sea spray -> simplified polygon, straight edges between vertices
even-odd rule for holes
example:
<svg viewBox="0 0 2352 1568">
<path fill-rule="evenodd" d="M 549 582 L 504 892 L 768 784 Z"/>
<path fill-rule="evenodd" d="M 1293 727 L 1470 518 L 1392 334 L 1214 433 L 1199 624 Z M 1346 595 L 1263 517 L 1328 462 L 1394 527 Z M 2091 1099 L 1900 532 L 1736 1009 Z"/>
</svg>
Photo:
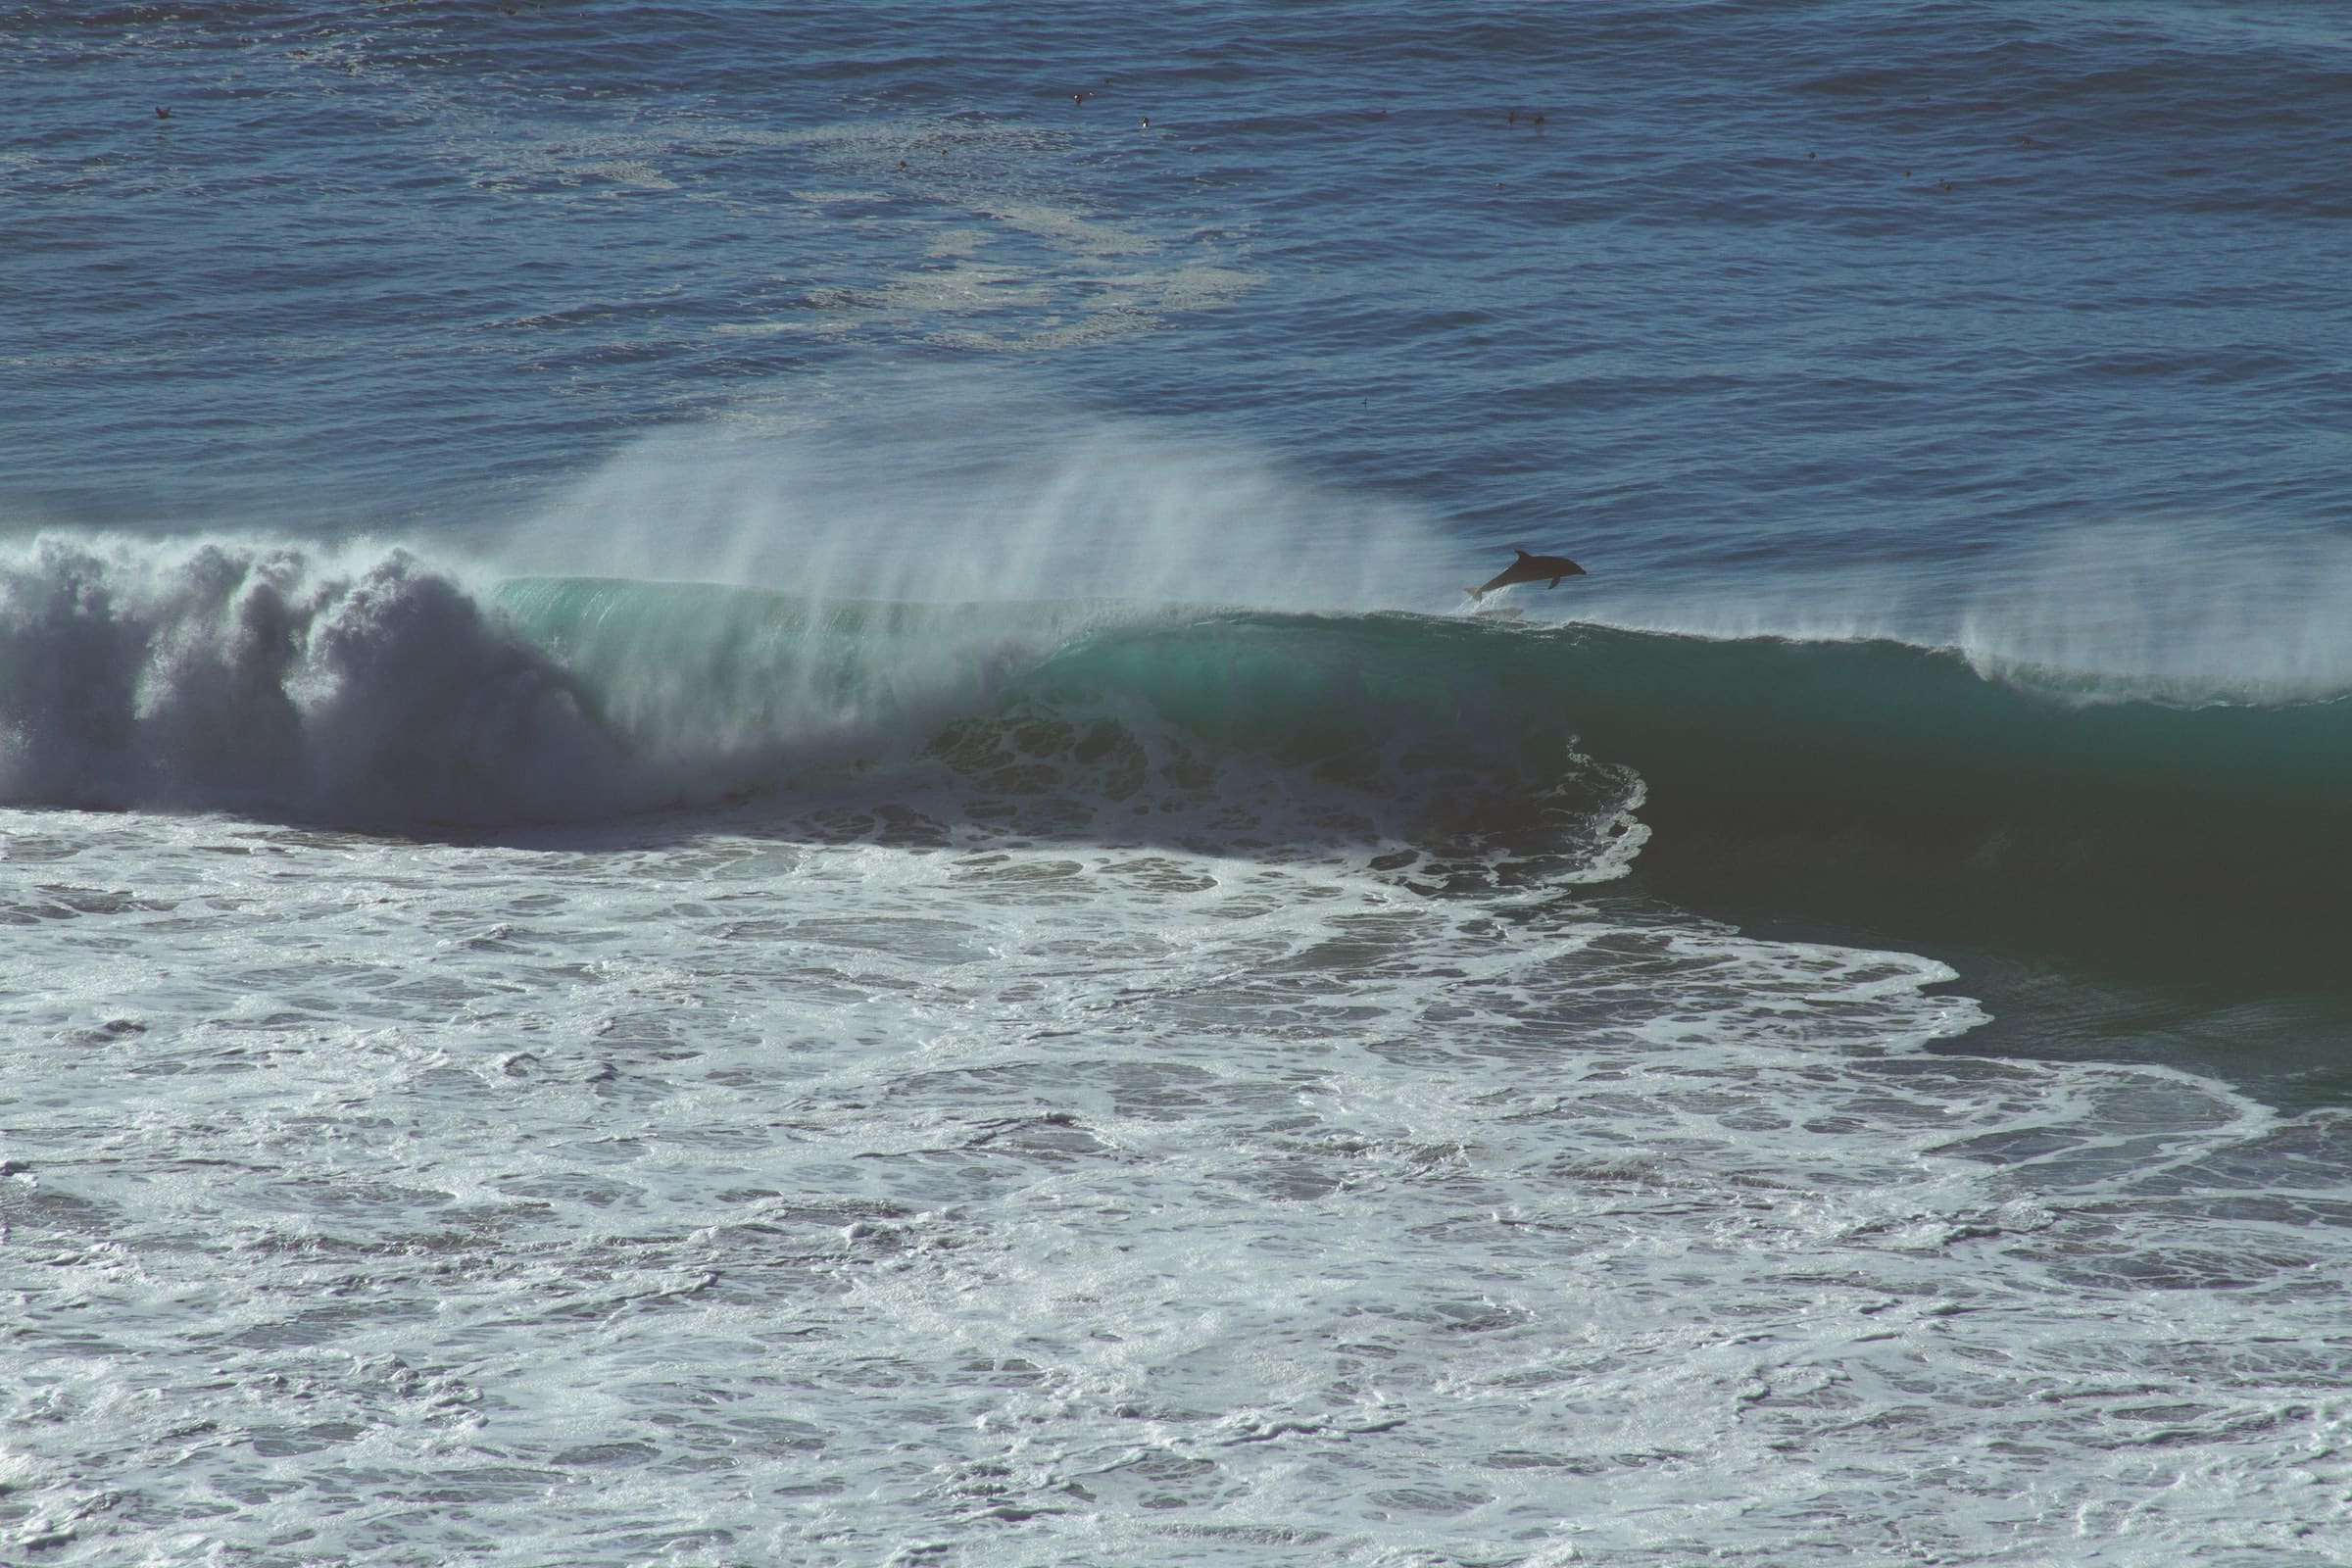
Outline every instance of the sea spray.
<svg viewBox="0 0 2352 1568">
<path fill-rule="evenodd" d="M 836 765 L 914 751 L 944 722 L 985 710 L 1008 680 L 1093 628 L 1179 612 L 1114 602 L 947 605 L 830 600 L 705 583 L 526 577 L 507 579 L 494 588 L 495 605 L 535 645 L 556 656 L 591 696 L 594 714 L 641 756 L 690 760 L 765 758 L 773 767 Z"/>
<path fill-rule="evenodd" d="M 2184 706 L 2217 703 L 2287 704 L 2352 695 L 2352 644 L 2340 609 L 2352 593 L 2352 543 L 2319 533 L 2279 536 L 2250 532 L 2235 520 L 2168 517 L 2052 527 L 1929 570 L 1906 555 L 1806 550 L 1744 552 L 1735 561 L 1703 558 L 1648 562 L 1580 581 L 1573 611 L 1548 595 L 1514 595 L 1518 606 L 1551 618 L 1567 614 L 1623 628 L 1716 640 L 1772 639 L 1814 643 L 1874 641 L 1955 651 L 1982 674 L 2081 704 L 2150 700 Z"/>
<path fill-rule="evenodd" d="M 1979 668 L 2092 702 L 2148 698 L 2191 704 L 2221 701 L 2274 705 L 2352 696 L 2352 640 L 2342 610 L 2352 598 L 2352 542 L 2328 535 L 2254 536 L 2236 520 L 2178 517 L 2059 529 L 2021 549 L 1966 597 L 1953 640 Z"/>
<path fill-rule="evenodd" d="M 749 402 L 729 418 L 672 426 L 635 440 L 514 527 L 491 556 L 510 574 L 693 580 L 779 589 L 811 599 L 939 604 L 1100 600 L 1293 610 L 1451 609 L 1465 568 L 1430 519 L 1406 505 L 1317 482 L 1238 441 L 1188 436 L 1176 421 L 1124 420 L 1078 413 L 1013 379 L 938 371 L 882 376 L 858 399 L 820 411 Z"/>
</svg>

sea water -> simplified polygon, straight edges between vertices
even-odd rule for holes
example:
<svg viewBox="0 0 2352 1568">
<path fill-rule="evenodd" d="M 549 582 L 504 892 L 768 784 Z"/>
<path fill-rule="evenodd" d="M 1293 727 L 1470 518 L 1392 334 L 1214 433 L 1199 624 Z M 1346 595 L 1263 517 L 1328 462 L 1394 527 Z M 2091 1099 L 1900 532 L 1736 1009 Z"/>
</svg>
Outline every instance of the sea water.
<svg viewBox="0 0 2352 1568">
<path fill-rule="evenodd" d="M 2352 762 L 2342 164 L 2352 35 L 2310 8 L 1645 4 L 1164 8 L 1129 15 L 974 8 L 176 4 L 0 9 L 0 1557 L 12 1563 L 2335 1563 L 2352 1551 L 2343 1303 L 2352 1255 L 2341 791 Z M 1591 575 L 1469 601 L 1517 547 L 1576 556 Z"/>
</svg>

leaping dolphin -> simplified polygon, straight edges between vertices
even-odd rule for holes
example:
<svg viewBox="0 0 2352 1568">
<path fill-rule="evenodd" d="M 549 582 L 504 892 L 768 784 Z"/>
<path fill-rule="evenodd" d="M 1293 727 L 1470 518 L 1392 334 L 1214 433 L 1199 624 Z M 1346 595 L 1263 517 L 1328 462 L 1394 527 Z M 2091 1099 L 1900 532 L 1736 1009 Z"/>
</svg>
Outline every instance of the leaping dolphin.
<svg viewBox="0 0 2352 1568">
<path fill-rule="evenodd" d="M 1500 573 L 1481 586 L 1467 590 L 1474 601 L 1481 602 L 1487 593 L 1515 584 L 1546 580 L 1549 587 L 1556 588 L 1562 579 L 1569 576 L 1587 574 L 1584 568 L 1565 557 L 1533 555 L 1523 550 L 1515 550 L 1516 561 Z"/>
</svg>

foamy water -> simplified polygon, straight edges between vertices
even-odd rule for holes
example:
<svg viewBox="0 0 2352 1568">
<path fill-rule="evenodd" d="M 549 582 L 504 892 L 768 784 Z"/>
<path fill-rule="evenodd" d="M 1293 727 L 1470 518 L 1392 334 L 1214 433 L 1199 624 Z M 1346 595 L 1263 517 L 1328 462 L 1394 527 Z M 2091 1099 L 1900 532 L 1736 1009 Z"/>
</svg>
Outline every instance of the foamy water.
<svg viewBox="0 0 2352 1568">
<path fill-rule="evenodd" d="M 1932 1054 L 1975 1010 L 1919 990 L 1940 970 L 1888 955 L 1755 944 L 1658 907 L 1602 897 L 1429 898 L 1355 860 L 1041 844 L 891 811 L 654 824 L 596 843 L 450 848 L 193 821 L 10 812 L 8 1214 L 21 1381 L 7 1442 L 18 1544 L 56 1560 L 171 1561 L 221 1550 L 262 1560 L 681 1561 L 1094 1558 L 1136 1561 L 1677 1560 L 1719 1550 L 1772 1562 L 1845 1546 L 1865 1516 L 1890 1557 L 2164 1562 L 2224 1537 L 2265 1561 L 2321 1561 L 2336 1547 L 2341 1401 L 2326 1350 L 2352 1255 L 2313 1223 L 2341 1209 L 2339 1117 L 2279 1118 L 2212 1085 L 2146 1068 L 2060 1067 Z"/>
</svg>

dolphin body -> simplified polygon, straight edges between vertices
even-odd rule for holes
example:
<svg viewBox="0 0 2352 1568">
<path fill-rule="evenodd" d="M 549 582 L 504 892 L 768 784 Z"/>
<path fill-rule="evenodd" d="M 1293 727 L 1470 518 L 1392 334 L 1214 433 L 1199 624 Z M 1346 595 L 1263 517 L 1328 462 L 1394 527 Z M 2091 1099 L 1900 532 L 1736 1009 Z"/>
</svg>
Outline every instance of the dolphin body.
<svg viewBox="0 0 2352 1568">
<path fill-rule="evenodd" d="M 1533 555 L 1523 550 L 1515 550 L 1516 561 L 1500 573 L 1481 586 L 1467 590 L 1474 601 L 1482 602 L 1487 593 L 1520 583 L 1549 580 L 1546 584 L 1554 589 L 1564 577 L 1587 574 L 1585 569 L 1565 557 Z"/>
</svg>

